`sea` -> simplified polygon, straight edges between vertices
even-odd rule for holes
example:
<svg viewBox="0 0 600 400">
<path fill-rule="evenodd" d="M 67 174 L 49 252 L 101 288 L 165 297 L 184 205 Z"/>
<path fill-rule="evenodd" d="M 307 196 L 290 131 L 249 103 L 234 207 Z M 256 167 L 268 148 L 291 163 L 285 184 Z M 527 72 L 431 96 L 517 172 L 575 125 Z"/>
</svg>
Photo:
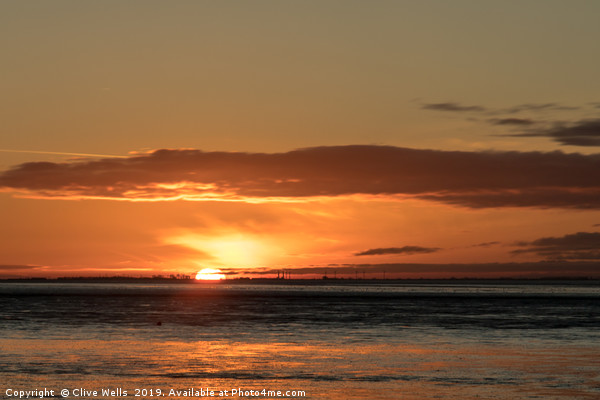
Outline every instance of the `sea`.
<svg viewBox="0 0 600 400">
<path fill-rule="evenodd" d="M 600 283 L 596 281 L 442 281 L 438 282 L 418 281 L 339 282 L 321 280 L 304 282 L 238 283 L 227 282 L 194 284 L 13 282 L 0 284 L 0 398 L 143 399 L 208 399 L 213 398 L 312 399 L 600 399 Z"/>
</svg>

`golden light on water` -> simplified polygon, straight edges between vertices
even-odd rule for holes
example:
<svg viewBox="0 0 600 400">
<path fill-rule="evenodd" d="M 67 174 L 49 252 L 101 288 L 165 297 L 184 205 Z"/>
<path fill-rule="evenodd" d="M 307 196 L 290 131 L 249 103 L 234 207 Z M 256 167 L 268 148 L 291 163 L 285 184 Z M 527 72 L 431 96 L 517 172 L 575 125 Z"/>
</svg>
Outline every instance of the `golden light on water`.
<svg viewBox="0 0 600 400">
<path fill-rule="evenodd" d="M 220 280 L 225 279 L 225 275 L 223 274 L 221 270 L 212 268 L 204 268 L 197 273 L 195 279 L 198 280 Z"/>
</svg>

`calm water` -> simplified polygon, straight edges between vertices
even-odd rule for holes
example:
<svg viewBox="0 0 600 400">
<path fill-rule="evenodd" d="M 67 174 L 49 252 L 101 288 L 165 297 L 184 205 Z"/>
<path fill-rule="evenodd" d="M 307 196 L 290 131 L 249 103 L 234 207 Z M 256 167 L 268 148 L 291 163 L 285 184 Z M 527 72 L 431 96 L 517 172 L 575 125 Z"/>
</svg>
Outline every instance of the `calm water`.
<svg viewBox="0 0 600 400">
<path fill-rule="evenodd" d="M 328 399 L 516 399 L 600 399 L 600 286 L 589 284 L 517 285 L 412 284 L 346 285 L 249 285 L 19 284 L 0 284 L 0 398 L 7 398 L 6 390 L 31 390 L 48 388 L 60 399 L 60 389 L 85 391 L 79 398 L 102 399 L 119 397 L 102 395 L 101 389 L 125 389 L 128 399 L 140 394 L 157 395 L 156 388 L 167 398 L 211 398 L 181 391 L 190 389 L 228 390 L 228 398 L 282 398 L 271 395 L 232 397 L 231 390 L 304 391 L 306 395 L 287 398 Z"/>
</svg>

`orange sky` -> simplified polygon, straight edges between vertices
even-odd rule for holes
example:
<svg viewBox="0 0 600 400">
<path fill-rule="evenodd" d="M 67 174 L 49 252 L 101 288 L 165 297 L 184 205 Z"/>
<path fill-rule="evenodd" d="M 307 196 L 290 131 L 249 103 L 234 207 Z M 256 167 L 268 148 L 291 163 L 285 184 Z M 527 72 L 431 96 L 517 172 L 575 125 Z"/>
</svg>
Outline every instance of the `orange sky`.
<svg viewBox="0 0 600 400">
<path fill-rule="evenodd" d="M 5 2 L 0 5 L 3 74 L 0 78 L 0 205 L 0 277 L 192 274 L 205 267 L 219 268 L 233 276 L 273 276 L 284 268 L 298 277 L 368 275 L 394 277 L 504 276 L 600 276 L 600 82 L 597 78 L 600 57 L 594 49 L 600 30 L 594 18 L 600 10 L 597 3 L 536 2 L 537 8 L 514 3 L 483 4 L 475 1 L 379 2 L 198 2 L 110 1 L 97 4 L 65 0 L 45 3 Z"/>
</svg>

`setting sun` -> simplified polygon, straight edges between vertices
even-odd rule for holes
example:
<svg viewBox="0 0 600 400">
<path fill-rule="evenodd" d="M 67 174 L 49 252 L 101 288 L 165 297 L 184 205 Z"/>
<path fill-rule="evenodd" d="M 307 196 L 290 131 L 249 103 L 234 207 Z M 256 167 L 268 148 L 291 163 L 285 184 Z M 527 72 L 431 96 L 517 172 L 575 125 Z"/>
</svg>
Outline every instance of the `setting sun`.
<svg viewBox="0 0 600 400">
<path fill-rule="evenodd" d="M 221 270 L 217 269 L 209 268 L 204 268 L 197 273 L 195 279 L 198 280 L 220 280 L 225 279 L 225 275 L 223 274 Z"/>
</svg>

